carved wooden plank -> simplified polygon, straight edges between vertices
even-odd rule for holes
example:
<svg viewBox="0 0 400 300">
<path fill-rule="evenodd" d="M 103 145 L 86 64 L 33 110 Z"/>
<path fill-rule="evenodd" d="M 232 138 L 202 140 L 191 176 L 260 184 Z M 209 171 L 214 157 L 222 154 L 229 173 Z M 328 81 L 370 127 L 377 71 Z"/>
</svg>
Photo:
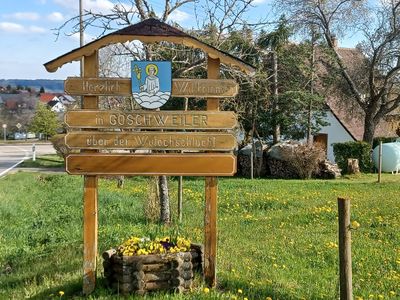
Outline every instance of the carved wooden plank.
<svg viewBox="0 0 400 300">
<path fill-rule="evenodd" d="M 82 154 L 72 154 L 67 156 L 66 161 L 66 171 L 72 175 L 168 175 L 175 176 L 179 175 L 188 176 L 233 176 L 236 171 L 236 156 L 229 154 L 213 154 L 209 153 L 195 154 L 188 153 L 186 154 L 119 154 L 86 153 Z"/>
<path fill-rule="evenodd" d="M 65 137 L 65 144 L 72 149 L 146 149 L 157 150 L 199 150 L 228 151 L 233 150 L 237 144 L 235 137 L 231 134 L 223 133 L 185 132 L 92 132 L 85 131 L 81 132 L 70 132 Z"/>
<path fill-rule="evenodd" d="M 211 97 L 210 96 L 219 98 L 234 97 L 238 92 L 238 85 L 234 80 L 224 79 L 172 79 L 172 96 L 175 97 Z M 95 95 L 99 96 L 104 95 L 111 95 L 130 96 L 132 93 L 130 78 L 90 78 L 68 77 L 64 85 L 65 92 L 72 95 Z"/>
<path fill-rule="evenodd" d="M 71 110 L 66 113 L 64 119 L 66 125 L 72 128 L 127 128 L 150 129 L 203 129 L 207 130 L 222 129 L 233 129 L 237 124 L 237 118 L 234 112 L 219 112 L 197 111 L 189 111 L 185 112 L 179 111 L 135 111 L 129 112 L 98 110 Z"/>
</svg>

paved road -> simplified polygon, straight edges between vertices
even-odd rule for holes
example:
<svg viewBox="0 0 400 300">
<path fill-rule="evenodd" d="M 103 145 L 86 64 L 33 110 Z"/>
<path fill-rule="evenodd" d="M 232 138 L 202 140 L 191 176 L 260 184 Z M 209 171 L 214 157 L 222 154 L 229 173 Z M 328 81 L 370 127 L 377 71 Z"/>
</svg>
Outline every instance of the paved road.
<svg viewBox="0 0 400 300">
<path fill-rule="evenodd" d="M 5 145 L 0 145 L 0 178 L 6 174 L 14 168 L 24 160 L 32 157 L 32 144 L 16 144 L 14 145 L 9 144 Z M 55 154 L 56 152 L 51 144 L 36 144 L 35 146 L 36 152 L 36 156 L 47 154 Z"/>
</svg>

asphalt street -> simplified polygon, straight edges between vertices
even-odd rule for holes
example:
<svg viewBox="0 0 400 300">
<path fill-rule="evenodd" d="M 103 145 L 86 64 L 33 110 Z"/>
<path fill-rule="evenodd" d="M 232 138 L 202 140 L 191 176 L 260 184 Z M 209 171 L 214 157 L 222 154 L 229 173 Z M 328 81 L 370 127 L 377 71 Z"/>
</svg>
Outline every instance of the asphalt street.
<svg viewBox="0 0 400 300">
<path fill-rule="evenodd" d="M 0 177 L 4 176 L 10 171 L 17 166 L 26 159 L 32 158 L 33 153 L 32 150 L 33 143 L 28 143 L 24 144 L 12 144 L 0 145 Z M 35 144 L 36 157 L 37 156 L 48 154 L 54 154 L 56 153 L 52 145 L 50 144 Z"/>
</svg>

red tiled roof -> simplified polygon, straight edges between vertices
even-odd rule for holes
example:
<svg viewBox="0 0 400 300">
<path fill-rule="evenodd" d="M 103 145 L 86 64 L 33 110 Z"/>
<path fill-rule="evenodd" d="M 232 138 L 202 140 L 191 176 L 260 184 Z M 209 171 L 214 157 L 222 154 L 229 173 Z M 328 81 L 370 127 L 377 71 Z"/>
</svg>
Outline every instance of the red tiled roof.
<svg viewBox="0 0 400 300">
<path fill-rule="evenodd" d="M 57 95 L 58 94 L 47 93 L 44 93 L 40 94 L 40 102 L 47 103 L 54 99 Z"/>
</svg>

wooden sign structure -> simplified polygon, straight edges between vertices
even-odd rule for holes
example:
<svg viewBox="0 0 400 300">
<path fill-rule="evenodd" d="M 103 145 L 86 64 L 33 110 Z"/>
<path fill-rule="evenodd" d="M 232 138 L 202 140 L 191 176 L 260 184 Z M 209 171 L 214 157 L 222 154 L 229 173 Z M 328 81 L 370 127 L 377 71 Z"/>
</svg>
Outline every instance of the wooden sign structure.
<svg viewBox="0 0 400 300">
<path fill-rule="evenodd" d="M 205 209 L 204 274 L 206 282 L 211 288 L 216 285 L 217 222 L 217 195 L 218 185 L 217 176 L 234 174 L 236 170 L 236 159 L 230 151 L 235 143 L 230 134 L 210 131 L 232 128 L 238 123 L 233 113 L 219 112 L 219 98 L 234 96 L 238 90 L 237 84 L 230 80 L 219 80 L 220 62 L 250 74 L 255 72 L 254 67 L 191 36 L 156 19 L 147 19 L 137 24 L 126 27 L 63 55 L 45 64 L 46 69 L 50 72 L 54 72 L 60 67 L 69 62 L 83 60 L 83 78 L 68 78 L 65 84 L 66 93 L 83 95 L 82 111 L 72 111 L 67 113 L 65 121 L 70 128 L 75 129 L 80 127 L 81 131 L 68 133 L 66 143 L 72 147 L 82 149 L 81 154 L 70 155 L 66 161 L 66 169 L 71 174 L 84 174 L 84 217 L 83 294 L 89 294 L 95 289 L 97 246 L 97 199 L 98 195 L 97 180 L 99 174 L 160 174 L 205 176 Z M 208 56 L 208 79 L 173 79 L 172 96 L 187 97 L 207 97 L 207 112 L 162 112 L 138 111 L 127 113 L 98 110 L 98 95 L 130 95 L 130 83 L 128 79 L 98 78 L 98 50 L 108 45 L 136 40 L 146 43 L 165 41 L 203 50 Z M 165 147 L 170 150 L 178 147 L 177 143 L 183 143 L 191 150 L 209 150 L 203 153 L 167 154 L 102 154 L 92 149 L 108 149 L 113 142 L 118 149 L 152 148 L 159 149 Z M 186 130 L 207 130 L 206 134 L 198 132 L 142 132 L 147 129 Z M 110 131 L 87 131 L 102 128 Z M 211 153 L 216 151 L 223 151 L 229 153 Z"/>
<path fill-rule="evenodd" d="M 70 132 L 65 137 L 65 143 L 68 148 L 75 149 L 127 149 L 175 150 L 189 150 L 204 151 L 208 150 L 217 151 L 231 151 L 235 149 L 237 145 L 236 138 L 231 134 L 224 133 L 182 132 L 100 132 L 85 131 L 81 132 Z"/>
<path fill-rule="evenodd" d="M 147 129 L 185 129 L 208 130 L 233 129 L 237 124 L 236 115 L 232 112 L 220 112 L 198 111 L 185 112 L 175 111 L 135 111 L 127 113 L 120 111 L 90 110 L 83 110 L 75 111 L 68 111 L 65 115 L 64 121 L 67 126 L 73 128 L 108 128 Z"/>
<path fill-rule="evenodd" d="M 172 97 L 206 97 L 211 96 L 216 98 L 233 97 L 238 93 L 238 84 L 233 80 L 222 80 L 200 79 L 172 79 Z M 129 78 L 122 79 L 118 78 L 84 78 L 68 77 L 64 84 L 65 92 L 72 95 L 90 95 L 103 96 L 108 95 L 131 96 L 132 92 L 131 85 L 131 79 Z"/>
<path fill-rule="evenodd" d="M 133 155 L 115 154 L 92 153 L 88 154 L 71 154 L 66 161 L 66 169 L 69 174 L 74 175 L 145 175 L 149 176 L 153 175 L 186 176 L 233 176 L 236 172 L 236 158 L 231 154 L 216 154 L 212 153 L 196 154 L 191 153 L 179 154 L 137 154 Z"/>
</svg>

